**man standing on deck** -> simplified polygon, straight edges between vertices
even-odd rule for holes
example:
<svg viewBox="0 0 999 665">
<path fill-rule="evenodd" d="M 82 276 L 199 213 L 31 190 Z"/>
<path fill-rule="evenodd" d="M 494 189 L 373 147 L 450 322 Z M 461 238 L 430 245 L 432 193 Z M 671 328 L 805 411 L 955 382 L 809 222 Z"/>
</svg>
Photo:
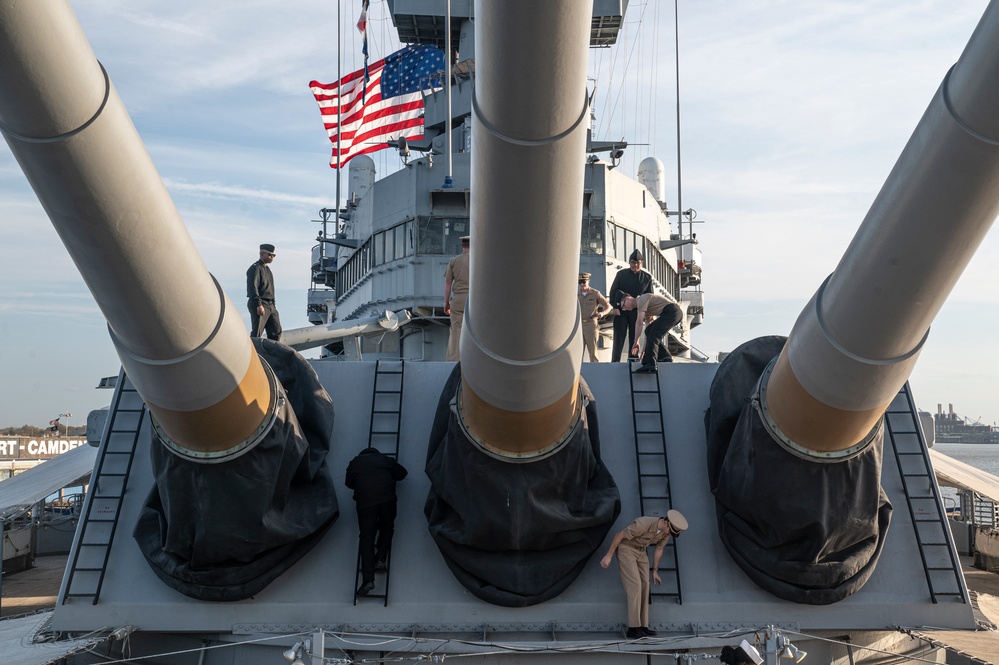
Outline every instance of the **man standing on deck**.
<svg viewBox="0 0 999 665">
<path fill-rule="evenodd" d="M 446 360 L 456 362 L 460 360 L 459 345 L 464 310 L 469 288 L 469 282 L 470 236 L 464 236 L 460 238 L 462 252 L 451 259 L 444 274 L 445 280 L 444 298 L 445 302 L 444 311 L 450 318 L 450 332 L 447 351 Z"/>
<path fill-rule="evenodd" d="M 578 299 L 583 332 L 584 352 L 588 352 L 591 362 L 597 362 L 596 347 L 598 335 L 598 319 L 612 311 L 608 300 L 597 290 L 589 287 L 590 273 L 579 273 L 579 290 L 577 295 Z"/>
<path fill-rule="evenodd" d="M 620 270 L 615 277 L 609 291 L 614 314 L 613 341 L 611 362 L 619 362 L 624 345 L 626 335 L 628 339 L 628 349 L 632 348 L 637 340 L 634 336 L 635 312 L 622 311 L 621 304 L 616 298 L 616 294 L 620 291 L 635 297 L 647 293 L 652 293 L 652 275 L 642 269 L 644 257 L 641 251 L 636 248 L 629 257 L 629 268 Z"/>
<path fill-rule="evenodd" d="M 250 313 L 252 337 L 261 337 L 266 329 L 268 339 L 277 341 L 281 338 L 282 329 L 278 312 L 276 308 L 274 280 L 273 275 L 268 265 L 273 261 L 276 255 L 274 244 L 261 244 L 259 248 L 259 260 L 252 264 L 246 272 L 247 282 L 247 306 Z"/>
<path fill-rule="evenodd" d="M 345 485 L 354 491 L 359 532 L 359 549 L 361 565 L 362 581 L 356 595 L 365 596 L 374 589 L 374 574 L 376 570 L 386 570 L 394 531 L 394 521 L 397 511 L 396 482 L 405 479 L 408 471 L 394 458 L 371 446 L 362 450 L 348 465 L 345 478 Z"/>
<path fill-rule="evenodd" d="M 609 567 L 615 553 L 617 552 L 621 579 L 627 597 L 628 611 L 628 626 L 626 635 L 629 640 L 656 635 L 656 631 L 650 629 L 648 616 L 649 598 L 649 563 L 647 553 L 647 546 L 655 545 L 653 564 L 653 579 L 657 585 L 662 583 L 658 571 L 661 558 L 670 537 L 675 538 L 689 527 L 687 521 L 679 511 L 669 510 L 666 517 L 645 516 L 637 518 L 614 536 L 608 551 L 599 564 L 604 569 Z"/>
<path fill-rule="evenodd" d="M 621 308 L 626 311 L 632 311 L 636 314 L 634 341 L 631 354 L 637 356 L 643 329 L 646 337 L 641 367 L 636 369 L 634 373 L 657 373 L 657 362 L 662 341 L 670 329 L 679 323 L 683 317 L 683 313 L 679 306 L 662 296 L 655 294 L 642 294 L 636 298 L 620 293 Z M 672 362 L 672 357 L 664 347 L 665 362 Z M 654 317 L 655 320 L 646 327 L 647 322 Z"/>
</svg>

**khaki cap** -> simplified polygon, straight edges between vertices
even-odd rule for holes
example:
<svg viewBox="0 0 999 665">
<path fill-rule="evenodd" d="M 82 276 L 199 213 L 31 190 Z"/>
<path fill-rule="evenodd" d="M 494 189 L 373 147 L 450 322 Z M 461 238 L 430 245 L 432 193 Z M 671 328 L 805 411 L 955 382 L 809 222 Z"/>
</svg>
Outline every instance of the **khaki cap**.
<svg viewBox="0 0 999 665">
<path fill-rule="evenodd" d="M 677 536 L 688 528 L 688 523 L 685 517 L 678 510 L 669 510 L 667 513 L 666 518 L 669 523 L 671 533 L 674 537 Z"/>
</svg>

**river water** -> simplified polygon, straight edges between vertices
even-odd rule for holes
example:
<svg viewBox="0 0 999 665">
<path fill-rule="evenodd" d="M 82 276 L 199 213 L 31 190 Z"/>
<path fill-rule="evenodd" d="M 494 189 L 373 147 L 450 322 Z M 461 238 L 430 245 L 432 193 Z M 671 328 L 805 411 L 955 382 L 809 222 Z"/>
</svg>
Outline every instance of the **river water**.
<svg viewBox="0 0 999 665">
<path fill-rule="evenodd" d="M 959 444 L 951 443 L 945 444 L 939 443 L 932 446 L 934 450 L 996 476 L 999 476 L 999 444 Z"/>
<path fill-rule="evenodd" d="M 995 476 L 999 476 L 999 444 L 961 444 L 949 443 L 947 444 L 934 444 L 933 449 L 952 458 L 965 463 Z M 940 492 L 945 505 L 948 509 L 957 507 L 958 503 L 957 497 L 958 493 L 956 489 L 947 487 L 941 487 Z"/>
</svg>

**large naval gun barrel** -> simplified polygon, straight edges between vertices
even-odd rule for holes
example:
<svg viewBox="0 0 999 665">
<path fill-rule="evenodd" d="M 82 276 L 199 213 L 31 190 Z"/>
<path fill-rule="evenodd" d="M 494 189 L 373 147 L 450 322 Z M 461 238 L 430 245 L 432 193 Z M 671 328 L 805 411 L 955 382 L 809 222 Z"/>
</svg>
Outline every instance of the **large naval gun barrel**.
<svg viewBox="0 0 999 665">
<path fill-rule="evenodd" d="M 534 604 L 555 596 L 569 585 L 604 538 L 620 510 L 618 491 L 599 456 L 592 397 L 580 377 L 582 342 L 576 290 L 581 227 L 587 113 L 586 60 L 593 6 L 590 1 L 562 0 L 542 3 L 517 0 L 501 3 L 478 0 L 475 5 L 476 74 L 473 101 L 470 286 L 460 344 L 460 360 L 442 394 L 428 450 L 427 472 L 433 484 L 427 506 L 431 533 L 456 578 L 478 597 L 497 604 L 514 606 Z"/>
<path fill-rule="evenodd" d="M 999 9 L 994 1 L 988 8 L 956 65 L 948 72 L 839 265 L 808 303 L 787 339 L 766 337 L 744 344 L 721 365 L 712 386 L 708 425 L 709 471 L 717 502 L 721 536 L 733 557 L 757 583 L 784 598 L 816 604 L 835 602 L 860 588 L 872 572 L 881 550 L 892 510 L 880 486 L 884 412 L 910 374 L 929 331 L 930 324 L 999 212 Z"/>
<path fill-rule="evenodd" d="M 157 441 L 152 453 L 157 483 L 136 529 L 137 540 L 156 574 L 179 590 L 195 597 L 228 600 L 251 596 L 307 551 L 339 514 L 324 456 L 332 423 L 332 405 L 309 366 L 292 351 L 270 342 L 252 342 L 235 308 L 204 265 L 103 66 L 97 61 L 71 9 L 64 0 L 38 2 L 0 1 L 0 129 L 107 320 L 109 331 L 125 371 L 151 412 Z"/>
</svg>

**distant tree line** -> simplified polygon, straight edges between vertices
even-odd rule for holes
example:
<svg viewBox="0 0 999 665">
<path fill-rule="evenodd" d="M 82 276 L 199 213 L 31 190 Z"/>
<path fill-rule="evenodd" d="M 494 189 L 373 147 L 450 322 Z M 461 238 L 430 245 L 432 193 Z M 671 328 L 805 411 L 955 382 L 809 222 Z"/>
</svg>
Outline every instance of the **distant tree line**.
<svg viewBox="0 0 999 665">
<path fill-rule="evenodd" d="M 35 438 L 41 438 L 78 437 L 86 435 L 86 426 L 70 426 L 67 428 L 60 425 L 57 432 L 47 427 L 44 428 L 30 425 L 22 425 L 17 427 L 10 427 L 0 428 L 0 436 L 25 436 Z"/>
</svg>

